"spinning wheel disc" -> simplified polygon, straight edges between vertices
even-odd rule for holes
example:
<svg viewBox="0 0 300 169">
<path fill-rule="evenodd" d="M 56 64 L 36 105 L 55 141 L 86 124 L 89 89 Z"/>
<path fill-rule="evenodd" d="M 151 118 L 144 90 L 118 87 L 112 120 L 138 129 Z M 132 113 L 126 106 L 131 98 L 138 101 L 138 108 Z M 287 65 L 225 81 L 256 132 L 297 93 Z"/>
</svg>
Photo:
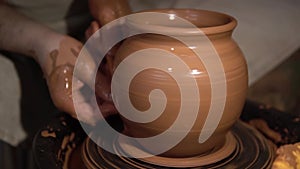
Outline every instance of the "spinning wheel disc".
<svg viewBox="0 0 300 169">
<path fill-rule="evenodd" d="M 135 153 L 137 152 L 123 145 L 125 140 L 119 140 L 115 137 L 114 140 L 107 140 L 103 138 L 97 138 L 102 142 L 106 144 L 110 144 L 115 151 L 115 154 L 106 151 L 97 146 L 93 141 L 88 138 L 85 141 L 82 148 L 83 160 L 88 169 L 109 168 L 126 168 L 130 169 L 137 168 L 143 169 L 152 168 L 160 168 L 158 169 L 188 167 L 196 169 L 207 168 L 260 168 L 269 168 L 271 167 L 275 152 L 273 147 L 268 142 L 260 133 L 242 122 L 238 121 L 233 127 L 231 131 L 227 136 L 227 139 L 225 145 L 219 149 L 202 156 L 189 158 L 177 158 L 175 159 L 155 156 L 147 159 L 137 159 L 120 156 L 125 153 Z M 119 153 L 120 155 L 114 155 Z"/>
</svg>

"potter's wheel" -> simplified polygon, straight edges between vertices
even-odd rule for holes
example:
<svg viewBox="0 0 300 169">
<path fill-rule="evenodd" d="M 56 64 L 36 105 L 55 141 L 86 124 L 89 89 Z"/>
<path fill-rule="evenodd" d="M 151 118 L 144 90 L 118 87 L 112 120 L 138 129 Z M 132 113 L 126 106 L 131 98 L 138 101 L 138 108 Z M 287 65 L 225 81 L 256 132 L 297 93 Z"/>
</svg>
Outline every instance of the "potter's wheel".
<svg viewBox="0 0 300 169">
<path fill-rule="evenodd" d="M 64 113 L 63 113 L 52 119 L 36 134 L 33 145 L 33 154 L 38 167 L 42 169 L 84 169 L 86 168 L 83 162 L 82 152 L 83 144 L 86 145 L 87 137 L 77 120 Z M 274 157 L 274 149 L 266 142 L 266 137 L 256 130 L 241 122 L 238 122 L 233 128 L 231 132 L 237 143 L 237 154 L 233 154 L 231 162 L 229 157 L 222 161 L 218 162 L 214 165 L 209 165 L 205 167 L 196 167 L 199 168 L 204 168 L 208 167 L 213 168 L 264 168 L 270 168 L 272 160 Z M 284 138 L 280 144 L 291 144 L 300 141 L 299 134 L 299 123 L 297 120 L 299 117 L 290 116 L 286 113 L 281 112 L 275 109 L 270 108 L 254 102 L 247 101 L 241 117 L 242 121 L 249 121 L 252 119 L 260 119 L 265 120 L 272 130 L 276 131 Z M 107 168 L 112 168 L 110 164 L 114 164 L 118 166 L 123 165 L 127 166 L 118 168 L 135 168 L 128 164 L 128 158 L 127 161 L 115 155 L 110 154 L 100 149 L 98 150 L 97 146 L 91 142 L 88 147 L 97 147 L 87 153 L 89 160 L 86 161 L 96 160 L 97 162 L 101 161 Z M 120 124 L 121 120 L 114 122 L 114 124 Z M 92 156 L 93 152 L 97 155 L 99 156 Z M 287 128 L 290 133 L 285 133 Z M 107 143 L 112 145 L 112 141 Z M 141 162 L 137 160 L 140 163 L 145 164 L 145 162 Z M 159 167 L 162 168 L 169 168 L 167 167 Z M 155 166 L 151 168 L 158 168 Z"/>
<path fill-rule="evenodd" d="M 227 135 L 225 144 L 217 150 L 213 150 L 209 153 L 198 157 L 184 158 L 171 158 L 154 156 L 146 159 L 135 159 L 121 156 L 122 154 L 133 155 L 143 150 L 135 147 L 130 147 L 130 145 L 125 142 L 129 140 L 124 140 L 117 138 L 111 138 L 112 140 L 101 138 L 97 139 L 104 144 L 108 144 L 112 146 L 115 152 L 115 154 L 110 153 L 97 146 L 93 141 L 88 138 L 85 141 L 82 147 L 82 157 L 84 162 L 87 167 L 92 169 L 103 168 L 179 168 L 183 167 L 196 168 L 270 168 L 274 157 L 274 149 L 261 134 L 244 123 L 239 120 L 233 127 L 230 133 Z"/>
<path fill-rule="evenodd" d="M 152 156 L 141 148 L 132 145 L 136 145 L 138 144 L 133 144 L 128 140 L 125 138 L 118 138 L 113 145 L 114 149 L 116 153 L 121 156 L 132 157 L 136 157 L 140 154 L 147 154 L 148 158 L 144 158 L 138 159 L 141 161 L 152 164 L 161 166 L 176 167 L 193 167 L 206 165 L 210 164 L 215 163 L 224 159 L 231 156 L 236 152 L 237 148 L 237 142 L 233 134 L 230 131 L 226 137 L 226 141 L 224 145 L 221 146 L 223 147 L 219 147 L 210 151 L 203 155 L 199 156 L 184 158 L 171 158 L 159 156 Z M 124 159 L 126 158 L 121 158 Z"/>
</svg>

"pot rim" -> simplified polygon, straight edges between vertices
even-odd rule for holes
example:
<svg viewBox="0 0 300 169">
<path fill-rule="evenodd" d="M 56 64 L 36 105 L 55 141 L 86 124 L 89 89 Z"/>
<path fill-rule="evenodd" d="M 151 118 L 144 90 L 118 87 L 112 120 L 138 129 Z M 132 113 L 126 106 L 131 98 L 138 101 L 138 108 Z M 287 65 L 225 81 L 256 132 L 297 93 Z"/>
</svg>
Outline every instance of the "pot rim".
<svg viewBox="0 0 300 169">
<path fill-rule="evenodd" d="M 188 35 L 188 36 L 195 35 L 203 35 L 203 33 L 207 35 L 211 35 L 228 32 L 232 32 L 237 25 L 237 20 L 233 17 L 224 13 L 214 11 L 198 9 L 182 8 L 178 8 L 174 9 L 170 8 L 163 9 L 157 9 L 145 10 L 134 13 L 134 14 L 144 13 L 152 13 L 175 14 L 176 17 L 176 12 L 182 12 L 185 17 L 192 16 L 194 13 L 194 17 L 197 15 L 207 16 L 214 20 L 218 19 L 221 23 L 210 26 L 199 27 L 193 23 L 189 20 L 180 16 L 177 16 L 184 19 L 195 25 L 195 27 L 190 27 L 170 26 L 165 23 L 150 23 L 147 19 L 143 18 L 135 18 L 135 15 L 132 14 L 133 18 L 129 17 L 128 22 L 127 22 L 130 27 L 134 29 L 141 30 L 144 32 L 153 32 L 158 34 L 183 36 Z M 199 32 L 199 28 L 203 32 Z"/>
</svg>

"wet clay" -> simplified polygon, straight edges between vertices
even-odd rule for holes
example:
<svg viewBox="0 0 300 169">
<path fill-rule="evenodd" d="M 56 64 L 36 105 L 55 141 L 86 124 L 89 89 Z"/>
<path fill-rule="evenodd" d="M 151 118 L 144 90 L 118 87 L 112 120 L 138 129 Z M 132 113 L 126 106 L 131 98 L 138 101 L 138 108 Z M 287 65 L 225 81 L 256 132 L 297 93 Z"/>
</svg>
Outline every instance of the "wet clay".
<svg viewBox="0 0 300 169">
<path fill-rule="evenodd" d="M 51 137 L 56 138 L 56 133 L 54 132 L 50 132 L 47 130 L 45 130 L 41 132 L 41 136 L 44 137 Z"/>
<path fill-rule="evenodd" d="M 277 156 L 273 164 L 272 169 L 299 169 L 300 167 L 300 143 L 296 143 L 294 144 L 290 144 L 284 145 L 280 147 L 279 148 L 276 153 L 277 155 Z"/>
<path fill-rule="evenodd" d="M 224 144 L 226 134 L 239 117 L 245 101 L 248 84 L 248 79 L 246 62 L 240 49 L 231 36 L 237 22 L 233 17 L 216 12 L 190 9 L 167 9 L 165 10 L 152 10 L 146 12 L 163 12 L 171 15 L 166 15 L 167 22 L 173 23 L 171 16 L 175 15 L 188 20 L 195 25 L 206 35 L 217 52 L 221 61 L 225 75 L 226 87 L 225 106 L 222 115 L 220 122 L 213 134 L 204 143 L 199 143 L 198 139 L 201 132 L 207 119 L 209 110 L 212 103 L 212 85 L 221 83 L 221 81 L 212 82 L 205 64 L 195 53 L 192 49 L 204 48 L 201 43 L 197 46 L 188 46 L 179 40 L 169 37 L 172 35 L 185 38 L 189 42 L 198 41 L 197 37 L 205 35 L 196 34 L 191 28 L 178 25 L 170 25 L 166 23 L 159 17 L 157 22 L 150 20 L 149 23 L 144 24 L 145 18 L 137 18 L 128 25 L 134 30 L 154 30 L 157 34 L 153 33 L 137 35 L 126 39 L 120 47 L 114 59 L 114 70 L 117 70 L 119 65 L 133 53 L 146 49 L 160 49 L 169 52 L 182 60 L 190 69 L 190 73 L 182 74 L 176 74 L 183 77 L 189 76 L 195 79 L 200 96 L 198 114 L 196 120 L 188 134 L 174 147 L 168 151 L 159 155 L 167 157 L 189 157 L 204 154 Z M 150 122 L 144 123 L 135 122 L 123 117 L 126 132 L 131 136 L 139 138 L 149 137 L 160 134 L 170 128 L 178 116 L 182 99 L 192 102 L 194 98 L 190 97 L 185 97 L 181 98 L 180 87 L 188 89 L 193 87 L 192 83 L 177 83 L 179 78 L 175 80 L 170 74 L 178 68 L 174 66 L 163 70 L 154 68 L 145 69 L 137 74 L 130 82 L 129 95 L 132 105 L 141 112 L 150 108 L 149 98 L 150 92 L 155 89 L 159 89 L 166 95 L 166 107 L 158 118 Z M 151 57 L 155 56 L 149 52 L 139 56 L 145 58 L 144 61 L 137 61 L 133 60 L 127 62 L 127 71 L 137 67 L 143 67 L 145 63 L 152 62 Z M 224 97 L 219 96 L 213 102 L 219 104 Z M 174 131 L 171 135 L 175 135 L 174 139 L 170 137 L 173 141 L 180 132 Z M 188 116 L 192 109 L 181 111 Z M 203 56 L 210 58 L 211 54 L 203 52 Z M 151 147 L 153 143 L 148 145 L 138 142 L 145 147 Z M 117 82 L 121 87 L 123 83 L 121 80 Z M 122 103 L 122 99 L 118 100 L 118 95 L 116 95 L 116 100 Z M 189 108 L 196 104 L 191 104 L 185 108 Z M 124 90 L 119 93 L 129 93 Z M 220 76 L 221 72 L 215 76 Z M 210 128 L 206 130 L 214 130 Z"/>
<path fill-rule="evenodd" d="M 73 66 L 69 64 L 64 64 L 66 65 L 59 66 L 55 68 L 55 69 L 49 76 L 50 79 L 54 79 L 58 80 L 58 75 L 59 73 L 61 77 L 62 75 L 63 83 L 61 85 L 61 89 L 64 89 L 67 94 L 68 97 L 71 97 L 72 77 L 73 70 L 74 68 Z"/>
<path fill-rule="evenodd" d="M 198 46 L 188 46 L 182 42 L 171 37 L 157 34 L 144 34 L 131 37 L 125 40 L 118 50 L 114 58 L 113 70 L 117 70 L 119 65 L 133 53 L 143 49 L 161 49 L 169 52 L 180 58 L 191 70 L 188 74 L 184 74 L 181 76 L 188 76 L 194 79 L 197 85 L 200 97 L 196 120 L 191 129 L 183 139 L 174 147 L 157 156 L 170 161 L 175 158 L 179 158 L 183 159 L 197 157 L 203 160 L 204 157 L 219 151 L 227 144 L 226 142 L 228 133 L 239 117 L 245 101 L 248 84 L 247 68 L 246 62 L 240 49 L 231 36 L 234 29 L 236 27 L 237 21 L 230 16 L 223 14 L 209 11 L 172 9 L 173 10 L 155 10 L 151 12 L 162 12 L 175 15 L 186 19 L 190 21 L 205 33 L 217 52 L 222 65 L 225 76 L 226 90 L 225 107 L 222 113 L 222 117 L 219 124 L 211 137 L 203 143 L 199 143 L 198 139 L 207 117 L 210 109 L 212 97 L 212 83 L 220 83 L 220 81 L 211 82 L 205 63 L 191 50 L 197 48 L 202 48 L 201 44 Z M 164 92 L 167 99 L 166 108 L 163 110 L 162 115 L 153 121 L 145 123 L 140 123 L 134 122 L 122 116 L 125 130 L 123 132 L 133 137 L 141 138 L 145 138 L 160 134 L 172 126 L 178 115 L 182 99 L 192 100 L 195 98 L 181 98 L 180 87 L 186 88 L 190 88 L 190 83 L 179 84 L 177 80 L 168 74 L 178 67 L 170 67 L 165 70 L 161 70 L 154 68 L 146 69 L 140 72 L 131 80 L 129 88 L 129 97 L 132 104 L 137 110 L 144 111 L 150 108 L 148 98 L 152 90 L 159 89 Z M 87 139 L 83 146 L 82 152 L 85 165 L 90 169 L 99 168 L 94 166 L 101 165 L 116 166 L 115 162 L 122 161 L 132 168 L 135 168 L 135 163 L 129 159 L 111 154 L 94 145 Z M 183 27 L 169 26 L 167 24 L 159 27 L 156 25 L 150 25 L 159 33 L 160 30 L 184 37 L 190 41 L 197 41 L 194 34 L 187 28 Z M 230 140 L 227 147 L 233 147 L 224 153 L 222 158 L 224 159 L 236 150 L 235 142 Z M 136 67 L 142 67 L 144 63 L 132 61 L 128 65 L 127 70 Z M 149 25 L 138 22 L 137 27 L 133 26 L 133 29 L 148 29 Z M 180 131 L 173 131 L 169 139 L 173 140 L 180 133 Z M 157 159 L 147 161 L 143 159 L 147 163 L 157 164 Z M 219 102 L 225 98 L 219 97 L 213 102 Z M 180 125 L 183 127 L 191 122 L 186 121 Z M 174 163 L 174 167 L 179 167 L 183 164 Z M 118 100 L 118 95 L 116 95 L 116 100 L 122 103 L 122 100 Z M 121 82 L 119 84 L 121 91 L 123 86 Z M 140 143 L 143 148 L 149 146 Z M 189 111 L 188 109 L 184 112 L 188 116 Z M 123 149 L 127 154 L 130 150 Z M 151 147 L 145 150 L 151 152 Z M 148 53 L 147 57 L 151 57 L 151 53 Z M 215 156 L 208 158 L 217 159 Z M 149 62 L 146 58 L 143 62 Z M 202 55 L 209 55 L 206 52 Z M 122 109 L 118 111 L 128 111 Z M 108 143 L 114 145 L 118 143 Z"/>
<path fill-rule="evenodd" d="M 261 119 L 253 119 L 249 121 L 250 126 L 251 125 L 261 132 L 265 134 L 265 136 L 273 141 L 273 142 L 278 143 L 282 141 L 282 139 L 280 133 L 276 132 L 270 128 L 266 122 L 267 121 L 265 121 Z"/>
<path fill-rule="evenodd" d="M 58 59 L 59 51 L 57 50 L 53 50 L 49 55 L 52 61 L 52 70 L 50 74 L 48 75 L 47 75 L 46 79 L 49 79 L 49 83 L 58 83 L 62 86 L 59 86 L 59 90 L 64 93 L 67 93 L 67 97 L 71 98 L 72 96 L 72 88 L 71 90 L 72 84 L 72 78 L 73 74 L 74 66 L 69 63 L 66 63 L 58 66 L 57 59 Z M 79 53 L 75 49 L 71 48 L 71 53 L 76 57 Z M 63 79 L 63 82 L 61 82 L 61 79 Z"/>
</svg>

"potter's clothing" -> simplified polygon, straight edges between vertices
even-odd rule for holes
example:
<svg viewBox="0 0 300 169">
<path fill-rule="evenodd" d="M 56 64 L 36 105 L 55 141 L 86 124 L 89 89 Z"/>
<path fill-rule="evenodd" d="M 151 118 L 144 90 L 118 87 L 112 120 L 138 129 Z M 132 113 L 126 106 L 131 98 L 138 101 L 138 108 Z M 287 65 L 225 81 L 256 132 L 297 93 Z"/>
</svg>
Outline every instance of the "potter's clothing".
<svg viewBox="0 0 300 169">
<path fill-rule="evenodd" d="M 88 26 L 90 21 L 91 21 L 91 17 L 89 13 L 87 0 L 62 0 L 58 1 L 48 0 L 5 0 L 5 2 L 12 6 L 15 9 L 21 13 L 41 23 L 45 24 L 59 32 L 64 33 L 77 34 L 83 31 Z"/>
<path fill-rule="evenodd" d="M 57 110 L 54 106 L 49 96 L 48 89 L 41 70 L 38 64 L 33 59 L 23 56 L 17 54 L 7 53 L 4 55 L 0 54 L 0 79 L 1 77 L 0 90 L 0 138 L 5 141 L 13 145 L 16 145 L 22 141 L 25 141 L 23 145 L 28 145 L 30 140 L 41 126 L 44 125 L 47 120 L 53 118 L 56 114 Z M 24 140 L 25 138 L 29 138 L 28 140 Z"/>
<path fill-rule="evenodd" d="M 224 12 L 237 18 L 238 22 L 238 26 L 234 33 L 234 37 L 244 53 L 248 64 L 250 85 L 252 84 L 286 58 L 300 46 L 300 35 L 298 32 L 300 29 L 299 13 L 300 1 L 296 0 L 285 1 L 281 0 L 276 1 L 270 0 L 260 1 L 262 0 L 242 0 L 238 1 L 230 0 L 165 0 L 161 1 L 147 0 L 129 0 L 134 11 L 138 11 L 143 9 L 160 8 L 199 8 Z M 65 33 L 70 31 L 74 34 L 78 33 L 88 25 L 89 19 L 86 1 L 82 0 L 65 0 L 61 1 L 45 0 L 5 0 L 22 13 L 36 20 L 44 23 L 60 32 Z M 0 57 L 0 75 L 1 79 L 0 90 L 0 138 L 15 145 L 21 141 L 25 136 L 20 123 L 20 100 L 22 91 L 20 91 L 19 79 L 12 63 L 4 57 Z M 3 79 L 6 79 L 5 83 Z"/>
<path fill-rule="evenodd" d="M 25 139 L 26 135 L 20 123 L 21 116 L 20 111 L 20 104 L 21 89 L 19 80 L 18 75 L 13 63 L 7 58 L 0 54 L 0 62 L 1 66 L 0 77 L 2 79 L 0 85 L 0 120 L 1 118 L 0 127 L 0 138 L 11 143 L 12 145 L 16 145 L 19 141 Z"/>
</svg>

